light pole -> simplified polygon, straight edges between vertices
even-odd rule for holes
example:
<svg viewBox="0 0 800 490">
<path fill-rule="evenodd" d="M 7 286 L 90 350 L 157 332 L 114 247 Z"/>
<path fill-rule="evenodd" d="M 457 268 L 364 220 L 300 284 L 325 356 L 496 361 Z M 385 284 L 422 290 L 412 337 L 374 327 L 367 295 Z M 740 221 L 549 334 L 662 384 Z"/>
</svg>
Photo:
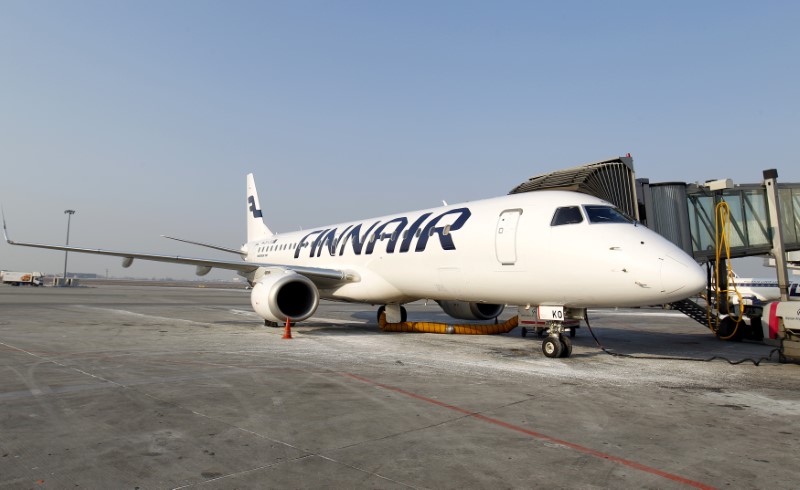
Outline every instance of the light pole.
<svg viewBox="0 0 800 490">
<path fill-rule="evenodd" d="M 68 222 L 66 240 L 66 246 L 70 245 L 69 244 L 69 232 L 70 228 L 71 216 L 77 211 L 69 209 L 63 212 L 68 215 Z M 67 265 L 68 251 L 65 251 L 65 255 L 64 276 L 63 274 L 64 282 L 65 286 L 67 282 Z"/>
</svg>

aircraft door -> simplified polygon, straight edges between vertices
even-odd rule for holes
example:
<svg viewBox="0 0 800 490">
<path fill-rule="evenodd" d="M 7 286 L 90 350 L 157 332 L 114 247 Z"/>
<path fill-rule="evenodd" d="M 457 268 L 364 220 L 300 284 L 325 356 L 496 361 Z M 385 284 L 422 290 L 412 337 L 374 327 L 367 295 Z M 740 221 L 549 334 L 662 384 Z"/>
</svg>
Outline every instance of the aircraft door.
<svg viewBox="0 0 800 490">
<path fill-rule="evenodd" d="M 517 249 L 516 245 L 517 239 L 517 228 L 518 222 L 522 213 L 521 209 L 504 210 L 499 217 L 496 229 L 495 240 L 497 260 L 503 265 L 515 265 L 517 258 Z"/>
</svg>

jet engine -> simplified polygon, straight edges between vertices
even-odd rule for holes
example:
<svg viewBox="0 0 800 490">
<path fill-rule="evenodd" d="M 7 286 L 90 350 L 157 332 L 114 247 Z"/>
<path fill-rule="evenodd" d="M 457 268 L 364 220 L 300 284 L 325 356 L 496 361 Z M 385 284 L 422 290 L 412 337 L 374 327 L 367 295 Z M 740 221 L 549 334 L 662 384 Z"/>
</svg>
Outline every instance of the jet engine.
<svg viewBox="0 0 800 490">
<path fill-rule="evenodd" d="M 255 284 L 251 293 L 251 303 L 255 312 L 264 319 L 274 322 L 283 323 L 288 319 L 293 322 L 301 321 L 310 317 L 318 307 L 319 299 L 319 293 L 313 282 L 305 276 L 290 271 L 285 273 L 273 273 L 265 276 Z"/>
<path fill-rule="evenodd" d="M 506 305 L 459 301 L 437 301 L 446 314 L 458 319 L 471 320 L 485 320 L 497 318 L 503 311 Z"/>
</svg>

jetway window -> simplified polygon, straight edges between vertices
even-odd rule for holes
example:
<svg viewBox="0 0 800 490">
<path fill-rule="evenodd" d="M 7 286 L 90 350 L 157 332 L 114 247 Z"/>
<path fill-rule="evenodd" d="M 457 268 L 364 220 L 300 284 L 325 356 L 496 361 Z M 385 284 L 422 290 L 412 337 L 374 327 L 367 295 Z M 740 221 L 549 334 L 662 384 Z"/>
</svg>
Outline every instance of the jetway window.
<svg viewBox="0 0 800 490">
<path fill-rule="evenodd" d="M 551 226 L 555 226 L 581 223 L 584 219 L 579 207 L 575 206 L 571 206 L 569 207 L 563 207 L 556 209 L 555 213 L 551 221 Z"/>
<path fill-rule="evenodd" d="M 583 206 L 586 211 L 588 218 L 591 223 L 632 223 L 633 221 L 621 213 L 616 209 L 610 206 L 591 205 Z"/>
</svg>

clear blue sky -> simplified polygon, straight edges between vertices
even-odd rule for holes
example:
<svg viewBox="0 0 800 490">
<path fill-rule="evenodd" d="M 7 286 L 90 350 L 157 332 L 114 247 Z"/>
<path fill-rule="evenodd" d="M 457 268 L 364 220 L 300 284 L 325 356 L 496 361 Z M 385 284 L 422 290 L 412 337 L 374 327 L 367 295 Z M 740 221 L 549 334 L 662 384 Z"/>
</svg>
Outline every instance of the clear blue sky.
<svg viewBox="0 0 800 490">
<path fill-rule="evenodd" d="M 203 256 L 218 254 L 158 238 L 161 233 L 238 247 L 244 239 L 244 174 L 255 172 L 268 225 L 282 231 L 431 206 L 503 194 L 532 175 L 631 152 L 638 176 L 660 181 L 702 181 L 729 176 L 739 183 L 758 183 L 764 168 L 778 168 L 781 182 L 799 182 L 800 3 L 767 1 L 280 1 L 0 1 L 0 193 L 13 239 L 54 243 L 64 242 L 67 208 L 78 210 L 72 221 L 71 244 Z M 70 255 L 70 271 L 192 278 L 193 268 L 139 262 L 125 272 L 117 259 Z M 1 246 L 0 268 L 62 271 L 64 254 Z"/>
</svg>

